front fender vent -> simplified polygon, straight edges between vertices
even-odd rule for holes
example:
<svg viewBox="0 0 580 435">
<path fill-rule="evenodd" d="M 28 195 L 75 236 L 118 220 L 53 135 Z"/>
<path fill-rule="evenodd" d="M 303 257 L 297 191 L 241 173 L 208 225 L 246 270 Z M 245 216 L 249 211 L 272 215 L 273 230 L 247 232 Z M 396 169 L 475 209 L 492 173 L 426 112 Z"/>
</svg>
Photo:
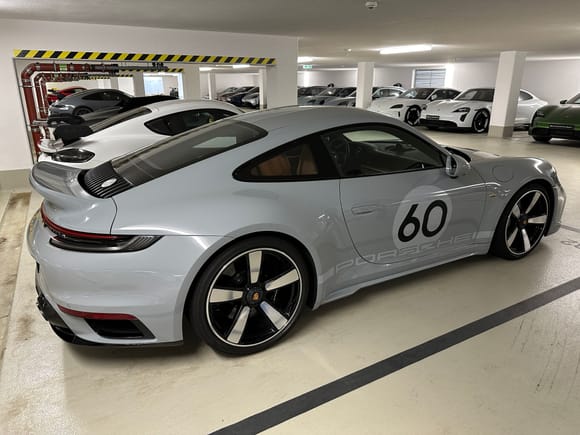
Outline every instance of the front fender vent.
<svg viewBox="0 0 580 435">
<path fill-rule="evenodd" d="M 115 172 L 110 162 L 107 162 L 80 174 L 79 178 L 79 182 L 87 192 L 93 196 L 100 198 L 108 198 L 128 190 L 133 187 L 128 181 Z"/>
</svg>

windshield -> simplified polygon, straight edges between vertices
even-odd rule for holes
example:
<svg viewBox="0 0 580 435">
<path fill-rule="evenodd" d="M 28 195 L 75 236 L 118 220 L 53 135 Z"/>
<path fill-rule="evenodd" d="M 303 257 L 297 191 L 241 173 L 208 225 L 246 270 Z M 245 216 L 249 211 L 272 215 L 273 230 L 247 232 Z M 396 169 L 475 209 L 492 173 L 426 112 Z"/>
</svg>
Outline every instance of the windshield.
<svg viewBox="0 0 580 435">
<path fill-rule="evenodd" d="M 580 104 L 580 94 L 578 94 L 573 97 L 567 100 L 566 103 L 567 104 Z"/>
<path fill-rule="evenodd" d="M 426 100 L 433 93 L 435 89 L 433 88 L 412 88 L 400 95 L 400 98 L 415 99 L 421 99 Z"/>
<path fill-rule="evenodd" d="M 478 101 L 493 102 L 494 94 L 494 89 L 488 88 L 482 89 L 471 89 L 464 92 L 455 98 L 456 100 L 471 101 Z"/>
<path fill-rule="evenodd" d="M 89 127 L 95 133 L 118 124 L 122 122 L 142 116 L 153 112 L 149 109 L 144 107 L 138 107 L 140 108 L 133 109 L 123 113 L 121 113 L 94 124 Z"/>
<path fill-rule="evenodd" d="M 191 130 L 112 160 L 112 165 L 117 173 L 133 185 L 138 185 L 236 147 L 249 143 L 266 136 L 267 132 L 257 126 L 244 122 L 226 119 Z"/>
</svg>

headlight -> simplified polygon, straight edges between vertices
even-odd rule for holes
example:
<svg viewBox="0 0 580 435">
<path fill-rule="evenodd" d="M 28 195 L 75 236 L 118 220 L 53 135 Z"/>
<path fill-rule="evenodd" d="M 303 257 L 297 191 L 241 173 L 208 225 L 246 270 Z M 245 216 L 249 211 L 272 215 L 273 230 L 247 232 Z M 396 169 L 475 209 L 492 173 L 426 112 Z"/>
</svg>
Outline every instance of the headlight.
<svg viewBox="0 0 580 435">
<path fill-rule="evenodd" d="M 88 161 L 92 159 L 95 154 L 89 151 L 78 148 L 69 148 L 67 149 L 63 149 L 52 154 L 51 156 L 54 161 L 68 163 L 83 163 Z"/>
<path fill-rule="evenodd" d="M 391 106 L 390 109 L 398 109 L 403 108 L 403 104 L 398 104 Z"/>
<path fill-rule="evenodd" d="M 466 107 L 462 107 L 453 111 L 453 113 L 466 113 L 470 112 L 470 108 Z"/>
</svg>

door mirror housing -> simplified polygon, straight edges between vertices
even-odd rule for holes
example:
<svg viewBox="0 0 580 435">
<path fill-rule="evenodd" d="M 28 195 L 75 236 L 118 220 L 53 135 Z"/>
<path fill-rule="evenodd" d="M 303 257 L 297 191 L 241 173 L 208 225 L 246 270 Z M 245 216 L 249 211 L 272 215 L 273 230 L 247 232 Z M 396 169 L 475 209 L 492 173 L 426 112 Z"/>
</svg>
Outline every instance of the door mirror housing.
<svg viewBox="0 0 580 435">
<path fill-rule="evenodd" d="M 567 100 L 565 99 L 563 100 L 562 101 L 561 99 L 560 104 L 566 104 L 567 102 Z"/>
<path fill-rule="evenodd" d="M 462 157 L 457 155 L 448 155 L 446 160 L 446 164 L 445 171 L 448 176 L 452 178 L 456 178 L 464 175 L 468 173 L 471 169 L 470 163 Z"/>
</svg>

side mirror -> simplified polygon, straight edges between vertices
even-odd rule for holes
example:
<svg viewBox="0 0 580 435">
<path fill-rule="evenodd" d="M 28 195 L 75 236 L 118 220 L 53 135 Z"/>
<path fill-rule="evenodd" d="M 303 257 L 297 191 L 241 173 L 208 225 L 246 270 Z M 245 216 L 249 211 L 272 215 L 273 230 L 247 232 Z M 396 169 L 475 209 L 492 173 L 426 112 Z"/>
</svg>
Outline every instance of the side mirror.
<svg viewBox="0 0 580 435">
<path fill-rule="evenodd" d="M 445 171 L 448 176 L 452 178 L 456 178 L 464 175 L 468 173 L 471 169 L 470 163 L 460 156 L 456 155 L 448 155 L 446 160 L 446 164 Z"/>
<path fill-rule="evenodd" d="M 562 101 L 561 99 L 560 104 L 566 104 L 567 102 L 567 100 L 565 99 L 563 100 Z"/>
</svg>

